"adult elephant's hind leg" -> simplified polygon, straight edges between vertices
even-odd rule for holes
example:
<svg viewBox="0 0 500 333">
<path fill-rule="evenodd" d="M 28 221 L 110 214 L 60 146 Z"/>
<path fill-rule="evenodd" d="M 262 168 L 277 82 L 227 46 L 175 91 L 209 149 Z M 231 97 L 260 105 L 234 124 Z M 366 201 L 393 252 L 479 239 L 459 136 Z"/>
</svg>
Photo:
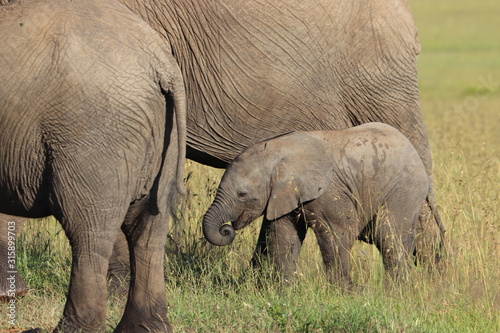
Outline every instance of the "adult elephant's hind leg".
<svg viewBox="0 0 500 333">
<path fill-rule="evenodd" d="M 55 216 L 60 222 L 70 242 L 72 250 L 72 264 L 70 284 L 67 299 L 62 318 L 55 331 L 60 332 L 105 332 L 107 284 L 106 277 L 108 264 L 116 237 L 127 210 L 127 205 L 112 199 L 108 201 L 110 193 L 103 188 L 100 192 L 96 189 L 82 195 L 81 187 L 70 185 L 71 179 L 68 175 L 64 177 L 56 175 L 54 181 L 56 190 L 52 196 L 54 201 Z"/>
<path fill-rule="evenodd" d="M 113 245 L 113 232 L 101 230 L 103 231 L 86 231 L 75 236 L 73 235 L 69 236 L 70 242 L 72 246 L 73 257 L 71 273 L 71 277 L 68 295 L 62 318 L 55 331 L 58 332 L 105 332 L 107 286 L 106 281 L 106 274 L 108 265 L 108 261 L 112 251 Z"/>
<path fill-rule="evenodd" d="M 165 246 L 169 217 L 166 204 L 160 213 L 150 214 L 148 200 L 139 203 L 130 209 L 123 228 L 129 244 L 131 274 L 128 299 L 124 314 L 115 332 L 171 332 L 172 329 L 167 319 L 167 312 L 164 273 L 164 262 Z"/>
</svg>

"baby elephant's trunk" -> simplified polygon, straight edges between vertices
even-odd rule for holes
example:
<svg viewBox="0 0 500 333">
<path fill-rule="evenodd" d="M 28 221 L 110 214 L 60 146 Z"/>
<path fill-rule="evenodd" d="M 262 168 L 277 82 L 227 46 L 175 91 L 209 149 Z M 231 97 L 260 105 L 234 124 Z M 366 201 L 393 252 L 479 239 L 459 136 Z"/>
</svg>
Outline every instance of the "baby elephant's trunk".
<svg viewBox="0 0 500 333">
<path fill-rule="evenodd" d="M 232 243 L 234 239 L 236 234 L 234 228 L 229 224 L 225 224 L 224 218 L 222 217 L 218 208 L 216 204 L 213 204 L 209 209 L 205 215 L 203 221 L 203 232 L 205 237 L 211 244 L 219 246 L 224 246 Z"/>
</svg>

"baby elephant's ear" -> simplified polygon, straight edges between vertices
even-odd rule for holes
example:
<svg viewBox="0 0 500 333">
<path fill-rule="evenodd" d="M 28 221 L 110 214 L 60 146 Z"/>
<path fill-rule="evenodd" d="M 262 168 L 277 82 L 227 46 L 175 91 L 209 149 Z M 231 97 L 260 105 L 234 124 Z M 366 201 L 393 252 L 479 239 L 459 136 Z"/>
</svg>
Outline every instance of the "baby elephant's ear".
<svg viewBox="0 0 500 333">
<path fill-rule="evenodd" d="M 274 220 L 287 214 L 298 208 L 301 203 L 313 200 L 322 195 L 327 187 L 332 176 L 332 166 L 329 158 L 330 154 L 319 147 L 307 145 L 306 149 L 295 149 L 293 156 L 284 157 L 275 167 L 271 180 L 271 192 L 267 207 L 266 218 L 269 220 Z"/>
</svg>

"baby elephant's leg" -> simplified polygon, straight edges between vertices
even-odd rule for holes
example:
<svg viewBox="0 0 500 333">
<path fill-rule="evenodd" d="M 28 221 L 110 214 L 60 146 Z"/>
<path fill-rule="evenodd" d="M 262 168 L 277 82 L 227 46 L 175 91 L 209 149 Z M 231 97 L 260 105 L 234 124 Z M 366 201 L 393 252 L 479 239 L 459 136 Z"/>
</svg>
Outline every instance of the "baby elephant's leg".
<svg viewBox="0 0 500 333">
<path fill-rule="evenodd" d="M 264 221 L 270 224 L 265 240 L 267 244 L 266 253 L 273 263 L 278 272 L 280 272 L 286 280 L 291 280 L 296 270 L 300 252 L 306 233 L 306 227 L 304 221 L 299 217 L 294 214 L 290 214 L 274 221 Z M 252 261 L 255 267 L 257 260 L 255 255 Z"/>
<path fill-rule="evenodd" d="M 332 284 L 338 285 L 344 289 L 350 290 L 352 287 L 352 283 L 349 272 L 350 253 L 354 242 L 354 237 L 353 233 L 345 222 L 328 223 L 318 218 L 311 226 L 315 233 L 320 250 L 322 255 L 327 277 Z"/>
</svg>

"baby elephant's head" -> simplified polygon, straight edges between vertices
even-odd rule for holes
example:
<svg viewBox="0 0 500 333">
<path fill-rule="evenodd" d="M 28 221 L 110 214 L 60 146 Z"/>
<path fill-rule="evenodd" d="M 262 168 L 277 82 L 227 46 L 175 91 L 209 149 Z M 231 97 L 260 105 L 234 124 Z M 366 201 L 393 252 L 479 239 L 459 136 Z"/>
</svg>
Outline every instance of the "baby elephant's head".
<svg viewBox="0 0 500 333">
<path fill-rule="evenodd" d="M 265 212 L 267 219 L 274 220 L 296 209 L 301 202 L 307 201 L 317 198 L 325 189 L 329 172 L 324 161 L 327 155 L 316 139 L 307 136 L 296 134 L 290 134 L 256 144 L 243 151 L 230 165 L 226 171 L 219 186 L 215 200 L 204 216 L 203 223 L 203 230 L 205 238 L 212 244 L 221 246 L 230 244 L 235 236 L 235 230 L 242 229 Z"/>
</svg>

